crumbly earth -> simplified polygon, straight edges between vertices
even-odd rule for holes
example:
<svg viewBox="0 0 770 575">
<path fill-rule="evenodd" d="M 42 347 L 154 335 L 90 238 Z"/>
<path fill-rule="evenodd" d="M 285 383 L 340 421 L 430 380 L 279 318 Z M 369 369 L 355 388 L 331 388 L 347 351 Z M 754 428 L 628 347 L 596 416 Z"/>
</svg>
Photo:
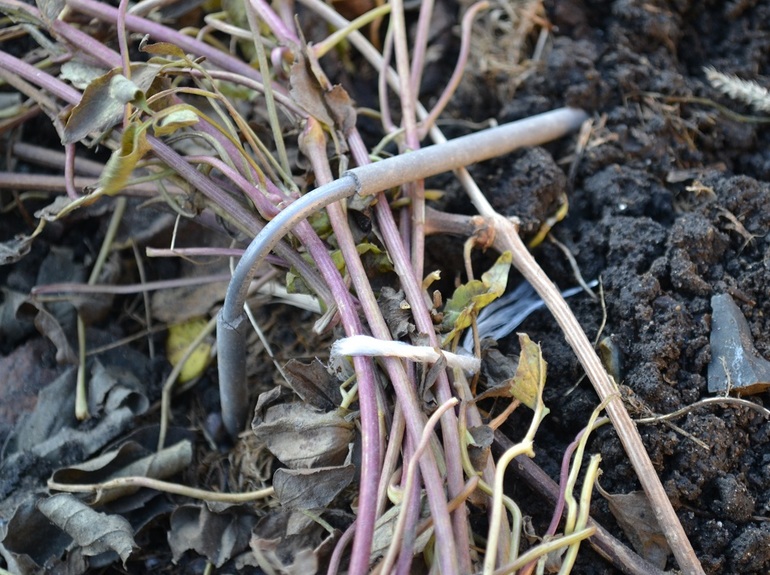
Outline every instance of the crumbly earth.
<svg viewBox="0 0 770 575">
<path fill-rule="evenodd" d="M 619 373 L 630 411 L 637 417 L 674 412 L 708 396 L 707 368 L 710 361 L 711 295 L 730 293 L 749 323 L 758 352 L 770 359 L 770 134 L 764 124 L 736 119 L 715 104 L 745 116 L 759 115 L 755 110 L 718 92 L 705 80 L 704 65 L 770 86 L 770 3 L 754 0 L 546 0 L 545 14 L 552 27 L 538 64 L 516 70 L 485 60 L 484 43 L 475 43 L 470 68 L 448 113 L 461 121 L 514 120 L 564 105 L 581 106 L 593 116 L 594 126 L 582 149 L 575 155 L 576 137 L 477 166 L 473 171 L 499 211 L 520 217 L 529 236 L 569 198 L 569 213 L 552 234 L 571 251 L 585 280 L 601 278 L 607 316 L 601 335 L 609 337 L 622 364 Z M 749 409 L 712 405 L 696 408 L 672 422 L 639 425 L 643 440 L 707 574 L 757 574 L 770 572 L 770 422 Z M 551 411 L 538 435 L 536 462 L 555 478 L 563 450 L 585 424 L 597 400 L 568 345 L 547 311 L 533 314 L 519 329 L 541 344 L 550 369 L 545 400 Z M 614 431 L 605 427 L 594 434 L 587 451 L 602 454 L 601 486 L 609 493 L 628 493 L 640 487 Z M 1 284 L 23 292 L 36 283 L 37 270 L 50 244 L 67 244 L 54 227 L 19 268 L 0 270 Z M 533 251 L 551 278 L 563 289 L 576 284 L 574 272 L 561 248 L 547 240 Z M 450 283 L 463 267 L 459 244 L 431 240 L 428 247 Z M 590 338 L 596 337 L 602 323 L 603 307 L 584 294 L 569 300 Z M 541 532 L 550 518 L 535 493 L 517 484 L 513 495 Z M 611 574 L 616 570 L 584 546 L 574 573 Z M 368 105 L 376 84 L 364 69 L 361 74 L 369 86 L 354 86 L 355 76 L 340 79 L 360 104 Z M 450 19 L 437 31 L 445 49 L 444 67 L 453 65 L 457 42 Z M 621 533 L 606 503 L 597 495 L 591 514 L 614 533 Z M 439 62 L 429 70 L 424 99 L 439 91 L 448 75 Z M 443 200 L 443 209 L 470 214 L 472 208 L 457 189 Z M 200 420 L 216 411 L 215 387 L 205 381 Z M 97 247 L 104 231 L 93 220 L 79 234 L 92 231 L 98 239 L 74 255 L 79 262 Z M 505 430 L 512 438 L 520 437 L 528 419 L 515 415 Z M 272 335 L 280 342 L 296 337 L 282 317 Z M 515 336 L 499 343 L 504 353 L 519 353 Z M 8 413 L 0 423 L 0 438 L 5 438 L 16 414 Z M 9 358 L 14 348 L 10 339 L 0 343 L 0 353 Z M 40 364 L 45 369 L 54 365 L 50 345 Z M 765 392 L 747 398 L 763 406 L 770 398 Z M 22 224 L 13 222 L 2 232 L 5 240 Z M 459 7 L 445 2 L 441 9 L 454 16 Z M 293 351 L 288 343 L 278 359 L 288 360 Z M 189 572 L 202 572 L 202 565 L 189 564 Z M 296 344 L 311 356 L 312 347 Z M 527 37 L 531 49 L 538 37 Z"/>
<path fill-rule="evenodd" d="M 482 169 L 496 208 L 527 221 L 546 219 L 553 211 L 554 186 L 568 193 L 569 215 L 552 234 L 570 250 L 586 280 L 602 278 L 607 317 L 602 336 L 609 336 L 622 361 L 621 378 L 633 416 L 670 413 L 708 397 L 707 368 L 710 359 L 711 295 L 729 292 L 749 322 L 757 351 L 770 358 L 770 298 L 770 238 L 767 234 L 770 212 L 770 138 L 764 124 L 734 120 L 698 98 L 709 98 L 743 115 L 757 114 L 750 107 L 721 95 L 705 80 L 704 66 L 770 85 L 770 5 L 762 2 L 678 1 L 674 2 L 565 0 L 544 3 L 555 34 L 540 66 L 517 86 L 514 99 L 501 104 L 500 120 L 512 120 L 564 104 L 578 106 L 593 113 L 595 125 L 583 152 L 570 160 L 566 178 L 554 176 L 552 166 L 574 150 L 574 141 L 510 156 Z M 707 573 L 766 573 L 770 567 L 770 467 L 768 456 L 770 421 L 745 408 L 713 406 L 695 409 L 673 422 L 677 427 L 661 423 L 639 426 L 644 443 Z M 547 311 L 531 316 L 520 329 L 541 343 L 550 368 L 545 399 L 551 411 L 539 438 L 537 460 L 548 472 L 555 470 L 564 448 L 586 422 L 597 398 L 585 379 L 571 392 L 583 372 Z M 588 451 L 602 454 L 602 488 L 611 493 L 626 493 L 640 488 L 614 431 L 604 428 L 595 434 Z M 561 288 L 577 284 L 564 252 L 547 241 L 535 250 L 536 258 Z M 584 295 L 569 300 L 590 338 L 595 338 L 602 320 L 602 307 Z M 578 573 L 615 573 L 595 555 L 583 554 Z M 599 521 L 619 532 L 606 504 L 598 496 L 593 511 Z M 514 336 L 500 344 L 503 351 L 516 354 L 518 343 Z M 506 93 L 500 76 L 486 80 L 498 94 Z M 766 392 L 747 398 L 763 406 L 769 400 Z M 472 110 L 472 87 L 462 92 Z M 462 209 L 462 200 L 455 199 L 450 207 Z"/>
</svg>

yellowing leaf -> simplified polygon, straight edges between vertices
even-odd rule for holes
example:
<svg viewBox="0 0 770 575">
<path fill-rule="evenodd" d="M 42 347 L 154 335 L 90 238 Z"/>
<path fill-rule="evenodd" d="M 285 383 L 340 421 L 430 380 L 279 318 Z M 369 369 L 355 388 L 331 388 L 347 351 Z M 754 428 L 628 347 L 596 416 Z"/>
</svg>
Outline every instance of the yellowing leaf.
<svg viewBox="0 0 770 575">
<path fill-rule="evenodd" d="M 518 334 L 521 348 L 521 352 L 516 372 L 510 383 L 510 390 L 512 395 L 530 408 L 534 410 L 545 383 L 547 364 L 543 359 L 540 346 L 531 341 L 527 334 Z"/>
<path fill-rule="evenodd" d="M 199 118 L 193 106 L 186 104 L 177 104 L 160 112 L 153 118 L 153 129 L 155 136 L 159 137 L 172 134 L 181 128 L 192 126 L 198 123 Z"/>
<path fill-rule="evenodd" d="M 493 266 L 481 276 L 481 280 L 473 280 L 458 287 L 451 298 L 447 301 L 444 311 L 443 327 L 451 330 L 446 338 L 446 342 L 450 340 L 461 331 L 469 327 L 473 319 L 483 308 L 503 294 L 506 288 L 508 275 L 511 265 L 511 252 L 506 252 L 501 255 Z"/>
<path fill-rule="evenodd" d="M 158 42 L 150 44 L 146 43 L 140 46 L 140 51 L 151 54 L 161 56 L 171 56 L 183 60 L 187 60 L 187 55 L 182 49 L 174 44 L 165 42 Z"/>
<path fill-rule="evenodd" d="M 121 148 L 113 152 L 105 167 L 99 182 L 98 194 L 114 195 L 122 190 L 134 169 L 138 163 L 150 148 L 146 135 L 146 125 L 131 124 L 124 132 L 121 142 Z"/>
<path fill-rule="evenodd" d="M 172 365 L 176 366 L 182 359 L 188 348 L 196 338 L 207 325 L 207 321 L 203 318 L 195 318 L 170 327 L 166 345 L 167 358 Z M 185 382 L 201 375 L 208 365 L 210 361 L 211 344 L 205 342 L 198 345 L 184 364 L 179 376 L 179 382 Z"/>
</svg>

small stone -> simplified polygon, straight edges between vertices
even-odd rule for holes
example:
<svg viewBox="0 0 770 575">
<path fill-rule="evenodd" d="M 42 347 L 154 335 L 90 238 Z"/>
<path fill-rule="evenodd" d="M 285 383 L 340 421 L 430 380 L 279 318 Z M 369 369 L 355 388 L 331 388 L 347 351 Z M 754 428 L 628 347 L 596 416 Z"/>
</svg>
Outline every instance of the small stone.
<svg viewBox="0 0 770 575">
<path fill-rule="evenodd" d="M 712 297 L 712 323 L 710 339 L 711 359 L 708 369 L 708 390 L 713 393 L 722 393 L 726 391 L 740 395 L 749 395 L 759 393 L 770 388 L 770 362 L 760 356 L 755 347 L 749 326 L 744 316 L 729 294 L 720 294 Z"/>
</svg>

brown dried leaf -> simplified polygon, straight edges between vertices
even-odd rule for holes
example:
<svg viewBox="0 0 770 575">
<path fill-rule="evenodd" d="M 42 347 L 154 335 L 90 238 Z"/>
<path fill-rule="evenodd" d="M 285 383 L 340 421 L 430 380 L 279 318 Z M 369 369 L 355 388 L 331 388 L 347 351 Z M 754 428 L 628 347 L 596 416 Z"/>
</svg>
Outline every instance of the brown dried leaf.
<svg viewBox="0 0 770 575">
<path fill-rule="evenodd" d="M 132 102 L 143 103 L 145 92 L 149 89 L 160 70 L 158 66 L 147 64 L 132 64 L 131 69 L 131 80 L 123 76 L 121 68 L 115 68 L 91 82 L 85 90 L 80 102 L 75 106 L 67 120 L 62 143 L 67 144 L 82 140 L 91 133 L 101 134 L 113 126 L 122 118 L 126 104 Z"/>
<path fill-rule="evenodd" d="M 253 528 L 257 520 L 251 512 L 242 506 L 233 506 L 214 513 L 206 505 L 190 505 L 180 506 L 171 516 L 171 526 L 168 537 L 175 564 L 187 550 L 192 550 L 205 557 L 217 567 L 221 567 L 228 560 L 247 549 Z"/>
<path fill-rule="evenodd" d="M 399 514 L 401 513 L 401 503 L 390 509 L 378 519 L 376 523 L 370 558 L 373 563 L 379 557 L 384 556 L 394 540 L 394 534 Z M 433 528 L 431 527 L 419 534 L 412 545 L 413 553 L 417 554 L 422 552 L 430 541 L 433 534 Z M 421 507 L 420 518 L 424 519 L 430 516 L 430 512 L 425 496 L 421 501 Z"/>
<path fill-rule="evenodd" d="M 665 568 L 668 556 L 671 552 L 665 537 L 659 526 L 652 508 L 647 497 L 643 491 L 638 491 L 626 494 L 618 494 L 614 495 L 601 491 L 608 503 L 611 512 L 636 551 L 651 563 L 661 569 Z"/>
<path fill-rule="evenodd" d="M 264 418 L 257 417 L 252 425 L 254 433 L 283 464 L 292 469 L 297 469 L 321 466 L 334 466 L 343 464 L 347 456 L 354 434 L 354 425 L 337 412 L 322 413 L 302 403 L 277 404 L 267 409 Z"/>
<path fill-rule="evenodd" d="M 73 538 L 75 545 L 80 547 L 82 554 L 88 556 L 94 556 L 110 551 L 117 552 L 124 565 L 136 544 L 133 538 L 133 529 L 126 519 L 120 516 L 104 514 L 95 511 L 70 494 L 58 494 L 38 502 L 38 509 L 55 524 Z"/>
<path fill-rule="evenodd" d="M 308 60 L 306 55 L 299 51 L 295 55 L 295 60 L 290 71 L 290 93 L 293 99 L 309 114 L 329 127 L 337 130 L 344 134 L 356 124 L 356 113 L 354 105 L 348 93 L 339 84 L 331 87 L 323 86 L 328 83 L 320 70 L 316 73 L 312 62 Z"/>
<path fill-rule="evenodd" d="M 69 343 L 69 338 L 64 329 L 54 315 L 47 310 L 42 303 L 30 296 L 17 310 L 17 317 L 21 319 L 23 317 L 33 317 L 34 324 L 40 334 L 49 339 L 57 349 L 56 356 L 57 363 L 73 365 L 77 363 L 77 357 Z"/>
<path fill-rule="evenodd" d="M 287 511 L 279 510 L 269 514 L 261 520 L 255 529 L 250 544 L 256 564 L 265 571 L 287 575 L 312 575 L 317 572 L 322 558 L 329 555 L 339 534 L 339 529 L 343 529 L 352 522 L 349 515 L 326 511 L 322 516 L 327 523 L 336 528 L 332 535 L 302 511 Z"/>
<path fill-rule="evenodd" d="M 273 479 L 273 486 L 283 507 L 287 509 L 317 509 L 324 508 L 336 498 L 339 493 L 349 485 L 355 476 L 355 466 L 351 464 L 340 467 L 331 467 L 293 470 L 287 469 L 278 469 L 275 473 Z"/>
<path fill-rule="evenodd" d="M 154 453 L 134 441 L 128 441 L 116 449 L 84 463 L 55 471 L 51 478 L 55 483 L 72 484 L 89 484 L 102 483 L 119 477 L 138 476 L 163 479 L 173 476 L 187 468 L 192 460 L 192 446 L 190 441 L 186 440 Z M 136 492 L 140 488 L 133 486 L 127 486 L 120 489 L 114 489 L 94 496 L 94 500 L 88 503 L 92 504 L 98 502 L 103 504 Z"/>
<path fill-rule="evenodd" d="M 18 261 L 30 252 L 31 246 L 33 240 L 37 234 L 29 236 L 19 234 L 12 239 L 0 243 L 0 265 L 6 265 L 14 263 Z"/>
<path fill-rule="evenodd" d="M 339 383 L 336 378 L 329 373 L 325 365 L 316 358 L 313 362 L 306 364 L 292 359 L 283 367 L 288 382 L 292 389 L 305 403 L 324 411 L 329 411 L 337 408 L 342 400 Z"/>
<path fill-rule="evenodd" d="M 313 76 L 308 69 L 307 61 L 304 55 L 298 51 L 295 55 L 295 60 L 290 70 L 290 93 L 295 102 L 313 117 L 319 120 L 328 126 L 334 126 L 334 121 L 326 107 L 324 102 L 323 91 L 317 80 Z"/>
</svg>

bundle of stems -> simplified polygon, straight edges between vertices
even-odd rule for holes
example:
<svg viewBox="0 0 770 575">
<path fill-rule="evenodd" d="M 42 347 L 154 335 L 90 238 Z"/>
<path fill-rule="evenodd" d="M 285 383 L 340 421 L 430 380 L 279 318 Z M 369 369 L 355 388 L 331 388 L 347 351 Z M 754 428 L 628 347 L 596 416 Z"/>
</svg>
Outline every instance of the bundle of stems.
<svg viewBox="0 0 770 575">
<path fill-rule="evenodd" d="M 62 189 L 69 199 L 50 208 L 38 226 L 106 196 L 136 192 L 153 181 L 178 213 L 194 217 L 217 216 L 253 240 L 235 269 L 218 322 L 217 341 L 223 420 L 234 437 L 246 427 L 249 409 L 244 364 L 244 297 L 260 263 L 271 251 L 298 272 L 326 309 L 335 314 L 347 336 L 370 335 L 382 343 L 393 339 L 369 280 L 348 221 L 347 198 L 372 198 L 373 218 L 419 332 L 431 348 L 441 349 L 424 284 L 424 242 L 427 228 L 425 177 L 454 169 L 499 251 L 511 253 L 513 264 L 545 300 L 582 363 L 624 445 L 680 565 L 687 574 L 702 571 L 613 384 L 567 304 L 522 243 L 514 220 L 501 216 L 491 206 L 464 167 L 527 146 L 542 144 L 576 130 L 587 117 L 584 111 L 566 108 L 447 142 L 435 123 L 458 85 L 468 54 L 473 18 L 487 3 L 473 5 L 463 18 L 460 55 L 453 75 L 432 111 L 424 109 L 417 98 L 425 65 L 434 2 L 422 1 L 410 46 L 403 0 L 394 0 L 349 22 L 321 0 L 300 0 L 304 10 L 325 20 L 334 32 L 318 43 L 306 44 L 291 2 L 244 1 L 241 20 L 210 15 L 201 29 L 178 31 L 148 16 L 158 3 L 146 0 L 129 9 L 125 0 L 116 8 L 94 0 L 66 0 L 63 5 L 41 2 L 41 11 L 18 0 L 0 0 L 0 8 L 23 30 L 46 30 L 56 45 L 40 40 L 50 55 L 31 62 L 0 52 L 0 78 L 32 101 L 26 113 L 48 113 L 64 141 Z M 362 445 L 356 521 L 336 545 L 329 572 L 338 569 L 350 538 L 349 573 L 366 573 L 377 560 L 371 553 L 374 529 L 387 510 L 391 477 L 401 468 L 398 533 L 419 533 L 431 526 L 434 536 L 433 562 L 442 574 L 529 571 L 537 559 L 559 547 L 571 548 L 561 570 L 568 573 L 580 541 L 594 533 L 588 522 L 591 481 L 587 481 L 564 536 L 519 555 L 520 514 L 515 503 L 503 493 L 505 466 L 517 456 L 534 456 L 535 434 L 545 412 L 541 394 L 544 375 L 534 399 L 532 423 L 525 437 L 496 462 L 490 455 L 479 471 L 467 464 L 468 429 L 483 423 L 461 368 L 438 366 L 433 390 L 439 406 L 430 416 L 423 410 L 414 364 L 375 346 L 365 353 L 353 353 Z M 355 124 L 355 110 L 346 93 L 327 79 L 319 61 L 344 39 L 380 73 L 380 112 L 385 138 L 398 143 L 399 153 L 390 159 L 373 158 Z M 94 189 L 86 195 L 77 189 L 75 144 L 98 141 L 115 149 Z M 375 568 L 382 572 L 408 573 L 416 551 L 413 538 L 399 537 Z M 71 15 L 84 15 L 116 26 L 118 51 L 93 39 L 75 24 Z M 271 138 L 264 142 L 230 99 L 237 93 L 261 104 Z M 465 500 L 478 490 L 486 497 L 491 521 L 488 534 L 471 533 Z M 306 218 L 324 208 L 346 267 L 342 275 L 326 243 Z M 104 72 L 81 90 L 60 79 L 66 62 L 87 62 Z M 288 157 L 293 144 L 308 158 L 315 190 L 304 193 Z M 357 30 L 388 15 L 389 25 L 382 53 Z M 147 36 L 138 47 L 151 56 L 148 64 L 130 61 L 130 42 L 136 34 Z M 231 36 L 231 45 L 253 54 L 254 67 L 216 39 L 214 32 Z M 395 214 L 385 192 L 395 188 L 410 201 Z M 180 143 L 189 140 L 210 150 L 210 154 L 184 155 Z M 457 231 L 457 219 L 440 215 L 430 228 Z M 0 173 L 1 187 L 40 185 Z M 387 398 L 377 382 L 381 368 L 396 395 Z M 389 98 L 395 94 L 399 100 L 400 125 L 391 118 Z M 488 542 L 480 561 L 470 544 L 476 536 Z M 185 213 L 184 198 L 194 189 L 196 213 Z M 429 524 L 420 521 L 423 493 L 431 512 Z M 381 410 L 391 409 L 392 426 L 385 430 Z M 302 248 L 281 239 L 291 232 Z M 299 132 L 297 142 L 286 142 L 286 133 Z M 468 217 L 468 236 L 479 228 Z M 205 111 L 190 102 L 205 100 Z M 428 135 L 435 144 L 421 147 Z M 588 466 L 595 474 L 598 459 Z"/>
</svg>

